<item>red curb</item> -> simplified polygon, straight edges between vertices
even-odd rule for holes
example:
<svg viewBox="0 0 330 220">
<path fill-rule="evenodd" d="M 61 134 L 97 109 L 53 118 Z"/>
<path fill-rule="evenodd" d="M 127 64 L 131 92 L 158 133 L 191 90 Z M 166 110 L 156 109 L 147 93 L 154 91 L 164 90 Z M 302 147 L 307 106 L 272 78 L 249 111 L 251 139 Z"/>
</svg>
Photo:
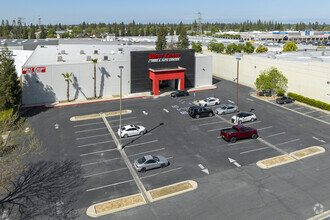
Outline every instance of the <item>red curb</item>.
<svg viewBox="0 0 330 220">
<path fill-rule="evenodd" d="M 76 103 L 62 105 L 54 106 L 48 106 L 44 104 L 43 105 L 29 106 L 25 106 L 21 107 L 22 109 L 27 108 L 43 107 L 48 108 L 53 108 L 62 107 L 78 105 L 88 104 L 99 103 L 113 101 L 117 101 L 120 99 L 112 99 L 108 100 L 103 100 L 90 102 Z M 153 95 L 151 96 L 142 96 L 134 97 L 122 98 L 122 100 L 135 99 L 140 98 L 151 97 L 155 97 L 160 95 Z M 216 85 L 216 88 L 206 89 L 195 90 L 188 93 L 203 91 L 214 90 L 218 88 Z"/>
</svg>

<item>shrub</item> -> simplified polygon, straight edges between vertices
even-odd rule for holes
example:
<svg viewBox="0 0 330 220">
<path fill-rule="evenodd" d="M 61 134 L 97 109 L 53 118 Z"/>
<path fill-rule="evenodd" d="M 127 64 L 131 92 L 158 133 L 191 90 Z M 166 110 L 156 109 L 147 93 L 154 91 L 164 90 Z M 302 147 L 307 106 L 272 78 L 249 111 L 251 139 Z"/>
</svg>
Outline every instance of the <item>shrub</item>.
<svg viewBox="0 0 330 220">
<path fill-rule="evenodd" d="M 310 105 L 313 106 L 330 111 L 330 104 L 328 104 L 324 102 L 313 99 L 312 99 L 305 97 L 304 96 L 289 92 L 288 95 L 290 97 L 295 99 L 296 100 Z"/>
</svg>

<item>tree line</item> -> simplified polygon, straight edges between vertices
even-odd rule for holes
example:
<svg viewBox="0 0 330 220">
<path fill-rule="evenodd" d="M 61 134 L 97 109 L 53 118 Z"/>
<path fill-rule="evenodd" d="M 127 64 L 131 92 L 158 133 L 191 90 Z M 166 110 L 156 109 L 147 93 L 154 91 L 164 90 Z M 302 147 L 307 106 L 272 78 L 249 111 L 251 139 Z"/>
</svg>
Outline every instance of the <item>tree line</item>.
<svg viewBox="0 0 330 220">
<path fill-rule="evenodd" d="M 24 23 L 20 20 L 10 22 L 7 20 L 2 20 L 0 27 L 0 38 L 17 39 L 53 38 L 57 31 L 70 31 L 61 35 L 62 38 L 72 37 L 89 37 L 95 35 L 95 37 L 101 37 L 106 33 L 114 34 L 116 36 L 157 36 L 160 29 L 162 27 L 168 35 L 180 35 L 180 28 L 184 27 L 188 35 L 199 35 L 198 24 L 196 20 L 190 24 L 176 23 L 171 24 L 152 23 L 144 24 L 133 21 L 129 23 L 92 23 L 83 22 L 77 25 L 62 25 L 61 23 L 53 25 L 51 24 L 46 25 L 30 24 L 29 25 Z M 202 32 L 206 35 L 212 35 L 221 31 L 238 31 L 242 32 L 251 31 L 275 31 L 292 30 L 303 31 L 307 29 L 318 31 L 330 31 L 330 25 L 325 23 L 321 24 L 317 22 L 313 23 L 309 22 L 308 24 L 302 22 L 295 24 L 285 24 L 275 21 L 263 21 L 259 20 L 255 21 L 248 20 L 243 22 L 223 23 L 216 22 L 212 23 L 207 22 L 202 24 Z"/>
</svg>

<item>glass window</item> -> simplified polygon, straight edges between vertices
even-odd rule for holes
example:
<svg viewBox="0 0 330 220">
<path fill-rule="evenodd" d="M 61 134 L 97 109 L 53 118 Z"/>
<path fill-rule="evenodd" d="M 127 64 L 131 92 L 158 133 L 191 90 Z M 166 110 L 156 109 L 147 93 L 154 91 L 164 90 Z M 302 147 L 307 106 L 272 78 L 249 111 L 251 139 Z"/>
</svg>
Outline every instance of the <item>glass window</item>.
<svg viewBox="0 0 330 220">
<path fill-rule="evenodd" d="M 155 161 L 159 161 L 159 158 L 155 156 L 153 156 L 153 158 Z"/>
<path fill-rule="evenodd" d="M 148 164 L 156 163 L 156 161 L 152 159 L 149 160 L 145 163 Z"/>
<path fill-rule="evenodd" d="M 144 163 L 146 161 L 145 157 L 143 157 L 139 159 L 136 161 L 140 164 Z"/>
</svg>

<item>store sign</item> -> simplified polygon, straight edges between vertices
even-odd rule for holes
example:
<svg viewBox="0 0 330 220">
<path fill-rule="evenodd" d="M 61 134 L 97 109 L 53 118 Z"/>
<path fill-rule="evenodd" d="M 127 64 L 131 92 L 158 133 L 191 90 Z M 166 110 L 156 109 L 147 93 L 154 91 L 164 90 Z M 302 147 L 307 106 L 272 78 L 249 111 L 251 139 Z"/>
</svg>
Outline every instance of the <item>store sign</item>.
<svg viewBox="0 0 330 220">
<path fill-rule="evenodd" d="M 46 71 L 46 67 L 31 67 L 27 68 L 22 68 L 22 73 L 25 74 L 40 73 L 45 73 Z"/>
<path fill-rule="evenodd" d="M 150 55 L 149 53 L 149 58 L 148 63 L 163 62 L 169 62 L 180 61 L 181 55 L 180 53 L 173 53 L 157 54 L 151 53 Z"/>
</svg>

